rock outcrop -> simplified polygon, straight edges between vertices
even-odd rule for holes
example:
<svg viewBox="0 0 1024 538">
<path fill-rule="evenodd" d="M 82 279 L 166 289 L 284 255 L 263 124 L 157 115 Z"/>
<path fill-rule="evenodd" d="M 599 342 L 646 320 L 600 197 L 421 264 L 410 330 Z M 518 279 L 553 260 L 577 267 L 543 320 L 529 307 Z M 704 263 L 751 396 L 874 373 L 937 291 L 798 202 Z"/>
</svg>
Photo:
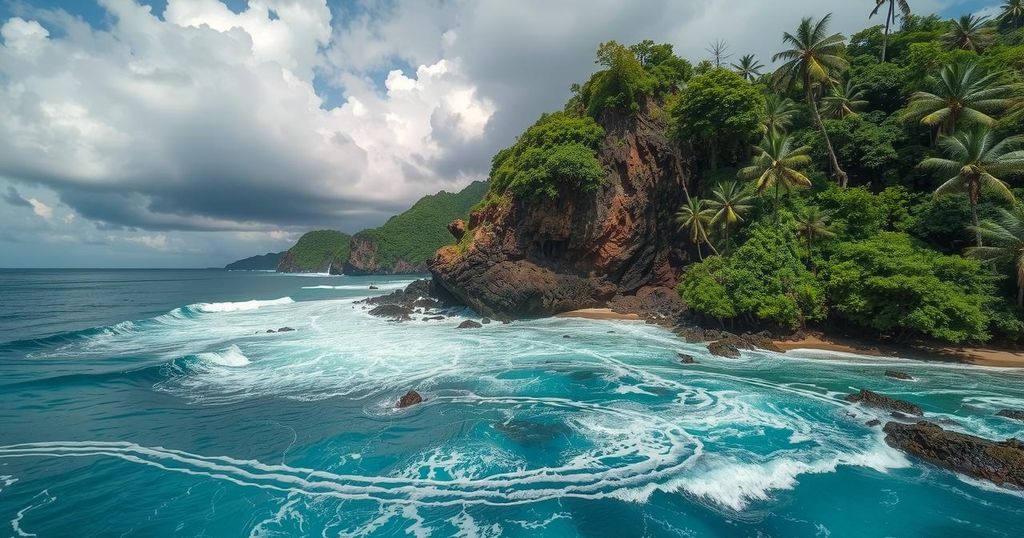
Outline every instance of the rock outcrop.
<svg viewBox="0 0 1024 538">
<path fill-rule="evenodd" d="M 685 199 L 684 184 L 692 165 L 665 136 L 664 114 L 650 114 L 646 107 L 635 114 L 608 111 L 598 120 L 606 133 L 598 156 L 607 176 L 598 191 L 587 193 L 564 187 L 556 198 L 530 201 L 517 199 L 510 193 L 472 213 L 468 225 L 451 224 L 452 235 L 469 234 L 459 245 L 441 248 L 429 267 L 436 281 L 478 312 L 500 320 L 550 315 L 565 311 L 604 305 L 616 295 L 631 295 L 646 287 L 674 288 L 686 256 L 675 246 L 683 244 L 672 216 Z"/>
<path fill-rule="evenodd" d="M 921 421 L 914 424 L 888 422 L 884 428 L 886 442 L 891 446 L 935 465 L 976 478 L 987 480 L 1003 487 L 1024 488 L 1024 443 L 1013 438 L 1002 441 L 996 441 L 961 433 L 946 430 L 935 424 L 925 421 Z"/>
<path fill-rule="evenodd" d="M 888 397 L 863 388 L 859 393 L 851 394 L 846 396 L 845 400 L 854 403 L 859 403 L 865 406 L 882 409 L 906 415 L 923 416 L 923 410 L 918 406 L 909 402 Z"/>
<path fill-rule="evenodd" d="M 423 400 L 422 396 L 414 390 L 410 390 L 400 398 L 397 404 L 397 408 L 404 408 L 421 403 Z"/>
<path fill-rule="evenodd" d="M 909 374 L 905 372 L 894 370 L 886 370 L 884 374 L 887 377 L 900 380 L 913 380 L 914 378 Z"/>
<path fill-rule="evenodd" d="M 1024 411 L 1018 410 L 1003 409 L 998 412 L 997 415 L 998 416 L 1011 419 L 1020 421 L 1024 421 Z"/>
</svg>

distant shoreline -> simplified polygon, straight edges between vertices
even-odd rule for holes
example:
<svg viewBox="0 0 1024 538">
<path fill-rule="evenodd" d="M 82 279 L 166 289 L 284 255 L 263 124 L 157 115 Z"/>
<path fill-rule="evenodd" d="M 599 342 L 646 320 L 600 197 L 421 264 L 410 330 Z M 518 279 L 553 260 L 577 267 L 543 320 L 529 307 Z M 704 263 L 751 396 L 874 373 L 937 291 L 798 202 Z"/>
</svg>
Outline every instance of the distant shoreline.
<svg viewBox="0 0 1024 538">
<path fill-rule="evenodd" d="M 1024 351 L 993 348 L 957 346 L 925 347 L 900 346 L 842 337 L 836 337 L 818 333 L 813 333 L 796 340 L 787 340 L 777 339 L 772 342 L 784 352 L 799 350 L 811 350 L 840 352 L 866 356 L 909 359 L 927 362 L 939 362 L 981 366 L 1011 368 L 1024 368 Z M 637 321 L 642 319 L 637 313 L 619 313 L 607 308 L 589 308 L 560 313 L 555 317 L 618 321 Z"/>
</svg>

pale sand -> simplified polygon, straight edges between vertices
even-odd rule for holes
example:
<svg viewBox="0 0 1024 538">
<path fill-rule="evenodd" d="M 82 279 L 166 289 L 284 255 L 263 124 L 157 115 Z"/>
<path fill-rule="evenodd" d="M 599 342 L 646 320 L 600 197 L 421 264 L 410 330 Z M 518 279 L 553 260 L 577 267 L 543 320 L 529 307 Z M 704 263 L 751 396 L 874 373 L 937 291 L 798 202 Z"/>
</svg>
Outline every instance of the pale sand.
<svg viewBox="0 0 1024 538">
<path fill-rule="evenodd" d="M 941 348 L 889 346 L 881 344 L 874 344 L 846 339 L 826 337 L 819 335 L 811 335 L 799 340 L 789 340 L 775 341 L 776 345 L 783 350 L 806 349 L 823 350 L 884 357 L 896 357 L 912 359 L 962 363 L 971 365 L 1020 368 L 1024 366 L 1024 351 L 1007 350 L 994 348 L 948 347 Z"/>
<path fill-rule="evenodd" d="M 557 314 L 556 317 L 569 317 L 600 320 L 641 320 L 640 316 L 634 313 L 623 314 L 615 312 L 608 308 L 586 308 Z"/>
<path fill-rule="evenodd" d="M 994 348 L 950 347 L 941 348 L 892 346 L 848 339 L 829 337 L 818 335 L 809 335 L 800 340 L 780 340 L 773 342 L 782 350 L 808 349 L 841 352 L 863 355 L 885 357 L 893 357 L 931 361 L 953 362 L 984 366 L 1024 368 L 1024 351 L 1007 350 Z M 640 316 L 634 313 L 618 313 L 606 308 L 588 308 L 557 314 L 557 317 L 570 317 L 599 320 L 641 320 Z"/>
</svg>

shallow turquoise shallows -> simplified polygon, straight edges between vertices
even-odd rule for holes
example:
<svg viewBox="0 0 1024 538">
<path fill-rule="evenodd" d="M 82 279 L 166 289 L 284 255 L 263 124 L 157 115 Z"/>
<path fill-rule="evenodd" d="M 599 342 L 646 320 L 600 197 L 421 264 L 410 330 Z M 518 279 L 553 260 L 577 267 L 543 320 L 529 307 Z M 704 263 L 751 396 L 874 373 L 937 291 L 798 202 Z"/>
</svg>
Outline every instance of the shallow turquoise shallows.
<svg viewBox="0 0 1024 538">
<path fill-rule="evenodd" d="M 1024 497 L 914 461 L 885 445 L 881 431 L 864 423 L 885 415 L 843 402 L 844 395 L 864 387 L 919 404 L 932 418 L 956 421 L 954 428 L 991 438 L 1024 437 L 1024 424 L 994 415 L 1001 408 L 1024 409 L 1024 371 L 823 354 L 747 352 L 739 359 L 716 358 L 660 328 L 639 323 L 549 319 L 455 330 L 466 311 L 442 321 L 394 323 L 370 317 L 354 300 L 404 286 L 410 279 L 205 271 L 0 271 L 0 536 L 777 536 L 1020 536 L 1024 523 Z M 422 393 L 425 403 L 399 411 L 394 402 L 410 388 Z M 893 367 L 913 374 L 913 383 L 888 379 L 882 372 Z M 698 364 L 680 365 L 678 352 L 694 355 Z M 267 334 L 285 325 L 296 331 Z"/>
</svg>

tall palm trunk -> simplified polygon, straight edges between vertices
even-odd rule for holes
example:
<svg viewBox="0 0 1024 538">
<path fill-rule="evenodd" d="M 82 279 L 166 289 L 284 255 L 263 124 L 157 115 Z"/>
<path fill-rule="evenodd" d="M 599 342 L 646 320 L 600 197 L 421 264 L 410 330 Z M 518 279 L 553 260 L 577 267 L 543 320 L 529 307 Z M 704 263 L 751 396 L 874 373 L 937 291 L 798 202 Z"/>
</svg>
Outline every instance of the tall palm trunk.
<svg viewBox="0 0 1024 538">
<path fill-rule="evenodd" d="M 818 127 L 826 145 L 832 169 L 836 180 L 840 187 L 846 188 L 848 183 L 848 176 L 840 166 L 826 129 L 820 115 L 814 95 L 809 73 L 805 73 L 804 80 L 805 90 L 808 103 L 812 113 L 812 117 L 814 122 Z"/>
<path fill-rule="evenodd" d="M 887 43 L 890 31 L 890 27 L 891 23 L 894 19 L 894 14 L 895 4 L 894 0 L 890 0 L 888 13 L 885 26 L 881 56 L 881 62 L 885 63 L 886 59 Z"/>
<path fill-rule="evenodd" d="M 976 232 L 976 243 L 977 247 L 982 247 L 983 245 L 981 234 L 977 230 L 980 225 L 977 208 L 979 199 L 978 186 L 974 184 L 971 185 L 969 195 L 969 199 L 971 210 L 972 224 Z"/>
</svg>

